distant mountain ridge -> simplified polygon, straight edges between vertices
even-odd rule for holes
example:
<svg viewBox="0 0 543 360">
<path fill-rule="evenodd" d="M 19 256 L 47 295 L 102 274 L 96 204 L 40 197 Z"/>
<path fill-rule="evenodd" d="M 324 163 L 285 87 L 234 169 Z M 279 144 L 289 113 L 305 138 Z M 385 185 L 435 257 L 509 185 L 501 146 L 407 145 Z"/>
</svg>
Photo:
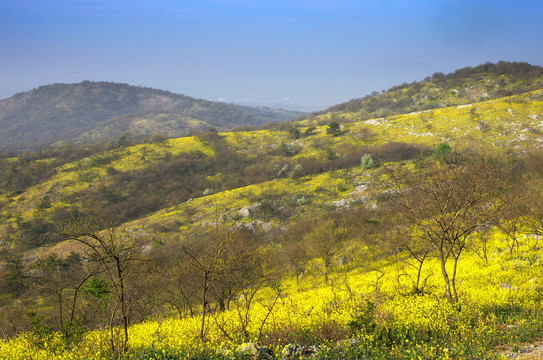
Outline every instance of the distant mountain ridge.
<svg viewBox="0 0 543 360">
<path fill-rule="evenodd" d="M 0 102 L 0 152 L 31 150 L 55 144 L 72 143 L 77 144 L 98 143 L 116 140 L 123 136 L 130 140 L 140 140 L 156 134 L 171 138 L 187 135 L 195 131 L 214 128 L 222 132 L 246 125 L 257 127 L 268 122 L 279 122 L 296 118 L 303 121 L 302 113 L 293 111 L 250 107 L 203 100 L 162 90 L 109 82 L 84 81 L 77 84 L 52 84 L 17 94 Z M 531 65 L 524 62 L 502 62 L 490 63 L 459 69 L 449 74 L 435 73 L 421 81 L 395 86 L 381 93 L 375 92 L 362 98 L 355 99 L 312 114 L 309 118 L 325 114 L 350 114 L 360 120 L 371 119 L 420 111 L 468 104 L 531 91 L 543 88 L 543 67 Z"/>
<path fill-rule="evenodd" d="M 254 108 L 199 99 L 166 91 L 117 83 L 84 81 L 76 84 L 55 84 L 43 86 L 27 92 L 18 93 L 7 99 L 0 101 L 0 151 L 33 149 L 57 143 L 70 142 L 82 143 L 112 140 L 122 135 L 134 138 L 141 138 L 156 133 L 170 137 L 185 136 L 190 130 L 214 127 L 220 130 L 226 130 L 245 125 L 258 126 L 271 121 L 282 121 L 298 116 L 300 112 L 262 108 Z M 163 119 L 169 119 L 167 124 L 160 126 Z M 140 131 L 134 121 L 142 124 Z"/>
</svg>

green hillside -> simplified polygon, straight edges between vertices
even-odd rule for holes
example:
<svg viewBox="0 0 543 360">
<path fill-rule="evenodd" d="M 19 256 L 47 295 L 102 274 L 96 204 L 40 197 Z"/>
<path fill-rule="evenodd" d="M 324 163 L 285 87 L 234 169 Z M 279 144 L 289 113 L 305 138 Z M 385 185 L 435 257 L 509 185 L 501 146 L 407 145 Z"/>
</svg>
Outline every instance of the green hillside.
<svg viewBox="0 0 543 360">
<path fill-rule="evenodd" d="M 165 359 L 504 359 L 526 354 L 536 357 L 543 336 L 541 238 L 543 223 L 542 189 L 543 89 L 536 89 L 536 74 L 515 75 L 527 79 L 513 87 L 503 84 L 504 92 L 530 91 L 499 98 L 495 91 L 489 100 L 432 109 L 412 108 L 405 112 L 367 119 L 368 108 L 344 107 L 262 130 L 222 132 L 211 129 L 176 139 L 161 139 L 129 146 L 120 142 L 103 147 L 63 146 L 0 160 L 0 331 L 0 359 L 97 359 L 106 358 Z M 483 78 L 490 81 L 505 65 L 486 65 L 488 72 L 462 70 L 462 84 L 476 88 Z M 507 73 L 525 69 L 524 65 L 511 64 Z M 152 119 L 135 117 L 143 128 Z"/>
<path fill-rule="evenodd" d="M 409 84 L 405 83 L 391 88 L 381 93 L 375 92 L 367 96 L 334 106 L 317 114 L 332 112 L 357 112 L 362 119 L 378 118 L 385 116 L 403 114 L 417 111 L 435 109 L 468 104 L 522 93 L 543 88 L 543 68 L 520 62 L 499 62 L 495 64 L 488 63 L 474 67 L 466 67 L 449 74 L 436 73 L 419 82 Z"/>
<path fill-rule="evenodd" d="M 85 81 L 77 84 L 56 84 L 39 87 L 30 91 L 16 94 L 10 98 L 0 101 L 0 151 L 10 151 L 31 150 L 57 143 L 94 143 L 115 140 L 123 136 L 129 140 L 140 140 L 156 134 L 169 137 L 177 137 L 186 135 L 192 131 L 214 127 L 224 131 L 240 126 L 258 126 L 271 121 L 283 121 L 301 114 L 297 112 L 260 108 L 253 108 L 198 99 L 161 90 L 108 82 L 97 82 Z"/>
<path fill-rule="evenodd" d="M 62 219 L 66 211 L 82 197 L 89 197 L 100 204 L 101 212 L 114 213 L 125 221 L 147 216 L 160 209 L 200 197 L 207 189 L 214 193 L 241 188 L 250 185 L 263 187 L 280 180 L 288 181 L 339 169 L 350 169 L 359 165 L 361 157 L 368 152 L 378 163 L 414 158 L 430 153 L 441 143 L 447 143 L 459 152 L 476 150 L 487 155 L 536 154 L 543 139 L 540 116 L 543 105 L 543 90 L 520 95 L 464 106 L 434 110 L 365 121 L 356 121 L 357 114 L 345 113 L 340 118 L 343 122 L 340 136 L 334 137 L 326 133 L 327 126 L 304 127 L 294 130 L 266 130 L 228 133 L 204 132 L 197 136 L 168 140 L 105 151 L 57 166 L 58 159 L 3 159 L 3 165 L 6 170 L 2 173 L 4 211 L 9 222 L 15 221 L 15 214 L 27 221 Z M 14 231 L 8 238 L 14 245 L 27 237 Z M 332 121 L 331 117 L 327 114 L 318 116 L 315 122 Z M 36 208 L 45 198 L 52 205 L 44 209 Z M 30 242 L 35 245 L 40 245 L 39 230 Z M 353 179 L 343 179 L 344 187 L 352 188 Z M 232 204 L 224 203 L 221 207 L 232 208 Z M 255 203 L 260 197 L 254 195 Z"/>
</svg>

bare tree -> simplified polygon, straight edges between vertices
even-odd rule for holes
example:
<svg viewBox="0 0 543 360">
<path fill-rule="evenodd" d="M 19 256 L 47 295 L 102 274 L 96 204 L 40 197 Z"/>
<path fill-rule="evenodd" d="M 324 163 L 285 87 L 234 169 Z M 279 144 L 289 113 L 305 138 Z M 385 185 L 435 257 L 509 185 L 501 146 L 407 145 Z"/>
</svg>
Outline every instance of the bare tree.
<svg viewBox="0 0 543 360">
<path fill-rule="evenodd" d="M 541 196 L 543 193 L 541 190 L 541 184 L 539 180 L 534 180 L 525 184 L 519 197 L 520 201 L 520 213 L 523 217 L 524 227 L 530 231 L 535 240 L 534 244 L 531 246 L 535 248 L 538 246 L 539 239 L 543 236 L 543 205 L 541 201 Z"/>
<path fill-rule="evenodd" d="M 210 232 L 205 233 L 182 244 L 181 248 L 185 256 L 186 269 L 191 271 L 200 285 L 200 301 L 202 306 L 201 321 L 199 335 L 203 341 L 205 338 L 206 322 L 212 299 L 215 299 L 220 311 L 228 307 L 228 303 L 236 293 L 236 291 L 250 285 L 247 281 L 252 278 L 252 273 L 258 267 L 259 263 L 256 259 L 254 249 L 247 240 L 246 233 L 238 229 L 233 229 L 217 224 L 215 228 Z"/>
<path fill-rule="evenodd" d="M 482 160 L 466 161 L 447 164 L 431 164 L 425 172 L 406 171 L 399 173 L 388 171 L 389 178 L 393 181 L 394 195 L 391 199 L 401 212 L 415 242 L 420 243 L 424 249 L 427 245 L 433 248 L 439 261 L 445 288 L 445 294 L 449 302 L 454 303 L 458 302 L 458 295 L 456 287 L 456 277 L 459 259 L 467 244 L 468 237 L 482 225 L 488 223 L 501 209 L 501 205 L 495 198 L 505 185 L 508 177 L 494 162 Z M 452 271 L 445 266 L 450 259 L 454 262 Z"/>
<path fill-rule="evenodd" d="M 516 186 L 505 193 L 503 197 L 503 201 L 505 205 L 501 216 L 496 223 L 498 227 L 506 237 L 510 255 L 513 255 L 514 251 L 518 255 L 520 244 L 520 235 L 525 227 L 526 220 L 531 227 L 538 223 L 538 219 L 543 219 L 543 218 L 537 215 L 538 202 L 535 203 L 536 207 L 531 206 L 533 194 L 527 194 L 525 184 L 521 186 Z M 528 214 L 528 219 L 523 217 Z M 539 227 L 536 225 L 535 230 Z"/>
<path fill-rule="evenodd" d="M 126 352 L 128 344 L 128 327 L 130 323 L 131 303 L 134 299 L 134 294 L 130 290 L 132 281 L 142 281 L 142 274 L 140 264 L 148 259 L 143 255 L 143 250 L 150 240 L 146 234 L 138 230 L 121 230 L 119 222 L 110 218 L 106 219 L 92 212 L 92 214 L 64 226 L 63 233 L 67 240 L 72 240 L 84 245 L 88 253 L 87 260 L 98 265 L 107 280 L 111 291 L 111 300 L 110 316 L 111 346 L 113 351 Z M 117 347 L 114 332 L 114 320 L 119 310 L 123 333 L 121 345 Z"/>
<path fill-rule="evenodd" d="M 411 292 L 417 294 L 424 292 L 427 280 L 433 275 L 432 273 L 423 278 L 423 269 L 427 259 L 432 255 L 433 247 L 428 243 L 417 241 L 416 237 L 414 237 L 409 228 L 401 228 L 388 233 L 388 240 L 393 251 L 397 253 L 402 262 L 416 270 L 416 277 L 413 281 Z M 398 276 L 398 281 L 400 284 L 400 277 L 406 275 L 405 273 Z"/>
<path fill-rule="evenodd" d="M 333 260 L 342 247 L 347 234 L 345 227 L 337 224 L 337 222 L 333 219 L 327 219 L 317 224 L 312 231 L 304 236 L 304 241 L 308 248 L 309 252 L 313 254 L 314 256 L 322 258 L 324 265 L 324 271 L 325 283 L 328 283 L 329 277 L 329 269 L 332 264 Z"/>
<path fill-rule="evenodd" d="M 96 275 L 100 270 L 100 266 L 91 266 L 86 269 L 84 269 L 79 255 L 73 252 L 65 259 L 61 259 L 54 253 L 45 258 L 38 259 L 28 272 L 27 280 L 32 286 L 35 289 L 52 296 L 57 306 L 57 312 L 59 327 L 62 331 L 66 331 L 64 323 L 73 324 L 75 319 L 78 297 L 85 282 L 92 276 Z M 65 313 L 68 312 L 68 319 L 65 321 Z"/>
<path fill-rule="evenodd" d="M 155 285 L 161 288 L 158 294 L 164 303 L 169 304 L 175 308 L 180 319 L 187 315 L 191 317 L 196 316 L 195 307 L 199 299 L 200 290 L 198 282 L 199 280 L 194 274 L 194 270 L 185 265 L 183 258 L 187 256 L 177 244 L 169 244 L 160 253 L 162 267 L 160 276 L 154 281 Z"/>
<path fill-rule="evenodd" d="M 297 283 L 299 283 L 300 278 L 305 273 L 307 264 L 311 258 L 306 245 L 303 239 L 304 235 L 309 232 L 312 226 L 312 223 L 301 220 L 289 227 L 282 235 L 281 242 L 283 251 L 282 255 L 282 259 L 287 267 L 295 274 Z"/>
</svg>

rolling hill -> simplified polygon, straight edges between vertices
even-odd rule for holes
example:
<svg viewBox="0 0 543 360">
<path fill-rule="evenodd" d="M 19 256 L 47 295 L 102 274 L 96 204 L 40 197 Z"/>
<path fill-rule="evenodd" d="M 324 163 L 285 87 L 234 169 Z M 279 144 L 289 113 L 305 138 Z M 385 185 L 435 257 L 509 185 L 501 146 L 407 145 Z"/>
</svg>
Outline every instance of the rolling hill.
<svg viewBox="0 0 543 360">
<path fill-rule="evenodd" d="M 47 224 L 60 221 L 68 209 L 77 205 L 82 198 L 89 197 L 99 203 L 104 213 L 115 213 L 125 221 L 141 219 L 172 206 L 185 206 L 186 200 L 201 198 L 204 192 L 232 194 L 247 186 L 273 186 L 274 182 L 313 176 L 340 169 L 348 169 L 359 165 L 361 156 L 368 153 L 379 163 L 423 156 L 442 143 L 447 143 L 459 152 L 476 150 L 487 155 L 521 156 L 538 153 L 543 143 L 543 89 L 517 95 L 468 104 L 365 120 L 366 108 L 351 111 L 335 109 L 321 114 L 312 114 L 304 119 L 281 125 L 282 129 L 257 130 L 219 133 L 215 130 L 202 132 L 195 136 L 158 141 L 151 143 L 100 150 L 69 148 L 24 155 L 16 158 L 0 158 L 0 200 L 4 222 L 15 224 L 15 220 L 34 224 L 38 228 L 16 226 L 0 229 L 3 243 L 16 247 L 21 240 L 26 248 L 53 241 L 40 237 L 40 229 L 47 232 Z M 98 124 L 92 131 L 98 134 L 115 132 L 111 127 L 133 126 L 135 131 L 143 131 L 147 123 L 154 122 L 173 126 L 183 115 L 157 115 L 152 121 L 143 115 L 123 117 Z M 84 83 L 75 87 L 94 88 L 99 94 L 106 88 L 117 89 L 115 98 L 128 91 L 156 93 L 157 99 L 184 99 L 179 96 L 154 90 L 133 88 L 125 85 Z M 342 125 L 340 136 L 329 136 L 325 124 L 338 120 Z M 468 87 L 475 88 L 482 78 L 488 79 L 494 76 L 492 71 L 483 75 L 477 66 L 477 76 Z M 472 71 L 461 71 L 465 76 L 461 83 L 469 84 Z M 356 180 L 342 180 L 347 188 L 355 187 Z M 311 198 L 310 194 L 289 194 L 283 196 Z M 541 78 L 526 75 L 535 85 Z M 171 100 L 169 110 L 180 105 Z M 512 64 L 510 72 L 515 72 L 519 64 Z M 54 86 L 44 88 L 39 91 L 54 91 Z M 535 66 L 531 71 L 538 74 L 540 69 Z M 206 204 L 201 215 L 210 210 Z M 224 209 L 233 207 L 219 202 Z M 294 183 L 287 188 L 296 189 Z"/>
<path fill-rule="evenodd" d="M 354 99 L 344 103 L 333 106 L 315 114 L 322 114 L 330 112 L 357 112 L 362 119 L 377 118 L 392 115 L 396 115 L 419 111 L 462 105 L 518 94 L 542 88 L 543 84 L 543 67 L 536 66 L 521 62 L 502 62 L 495 63 L 488 63 L 473 67 L 461 68 L 449 74 L 437 73 L 427 77 L 422 81 L 409 84 L 405 83 L 391 88 L 381 93 L 375 92 L 362 98 Z"/>
<path fill-rule="evenodd" d="M 56 84 L 44 86 L 30 91 L 16 94 L 10 98 L 0 101 L 0 151 L 15 151 L 35 149 L 53 144 L 68 143 L 94 143 L 114 140 L 124 135 L 130 140 L 140 140 L 154 134 L 170 137 L 186 136 L 190 131 L 200 130 L 213 127 L 223 131 L 240 126 L 258 126 L 268 122 L 287 120 L 301 113 L 265 108 L 254 108 L 202 100 L 165 91 L 116 83 L 85 81 L 77 84 Z"/>
<path fill-rule="evenodd" d="M 0 358 L 41 358 L 278 359 L 311 358 L 439 359 L 454 358 L 501 359 L 532 351 L 543 330 L 541 303 L 543 284 L 540 236 L 543 232 L 543 165 L 543 86 L 539 86 L 541 68 L 501 63 L 456 72 L 375 95 L 384 106 L 370 113 L 380 115 L 368 119 L 368 107 L 342 105 L 267 129 L 227 132 L 211 129 L 188 136 L 132 145 L 90 149 L 61 148 L 0 158 L 0 326 L 7 335 L 0 343 Z M 421 100 L 397 109 L 396 115 L 383 99 L 397 91 Z M 440 101 L 427 99 L 429 87 L 449 76 L 460 98 L 445 84 L 436 94 Z M 329 131 L 333 122 L 341 124 L 338 132 Z M 463 95 L 474 88 L 474 102 Z M 478 94 L 484 83 L 489 97 Z"/>
</svg>

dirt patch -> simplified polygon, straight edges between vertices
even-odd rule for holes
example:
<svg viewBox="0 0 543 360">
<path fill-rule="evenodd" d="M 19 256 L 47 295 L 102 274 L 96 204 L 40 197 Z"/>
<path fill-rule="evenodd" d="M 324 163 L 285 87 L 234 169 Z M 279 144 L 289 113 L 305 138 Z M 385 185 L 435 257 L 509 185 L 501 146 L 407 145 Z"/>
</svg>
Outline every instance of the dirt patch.
<svg viewBox="0 0 543 360">
<path fill-rule="evenodd" d="M 535 360 L 543 360 L 543 342 L 537 342 L 532 344 L 523 344 L 517 348 L 512 348 L 507 350 L 500 353 L 500 355 L 504 355 L 508 359 L 512 359 Z"/>
</svg>

